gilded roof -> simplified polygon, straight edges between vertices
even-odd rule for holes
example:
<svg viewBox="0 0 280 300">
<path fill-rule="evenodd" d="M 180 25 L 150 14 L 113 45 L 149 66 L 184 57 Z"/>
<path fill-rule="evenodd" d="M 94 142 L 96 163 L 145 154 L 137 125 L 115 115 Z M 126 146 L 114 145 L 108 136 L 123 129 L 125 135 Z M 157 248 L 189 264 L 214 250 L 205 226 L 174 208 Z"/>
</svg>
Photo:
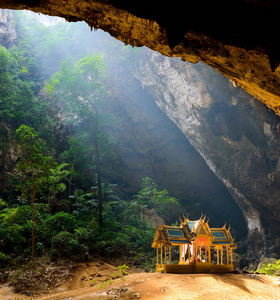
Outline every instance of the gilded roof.
<svg viewBox="0 0 280 300">
<path fill-rule="evenodd" d="M 226 226 L 219 228 L 210 228 L 208 224 L 209 220 L 206 221 L 206 216 L 202 215 L 200 219 L 195 221 L 190 220 L 184 216 L 184 222 L 180 218 L 181 223 L 180 226 L 168 226 L 162 223 L 162 227 L 157 227 L 157 231 L 152 244 L 152 247 L 156 248 L 162 245 L 171 245 L 190 244 L 195 238 L 199 236 L 203 236 L 207 238 L 211 241 L 211 245 L 214 246 L 224 245 L 227 246 L 236 247 L 236 244 L 230 232 L 230 228 L 226 229 Z"/>
</svg>

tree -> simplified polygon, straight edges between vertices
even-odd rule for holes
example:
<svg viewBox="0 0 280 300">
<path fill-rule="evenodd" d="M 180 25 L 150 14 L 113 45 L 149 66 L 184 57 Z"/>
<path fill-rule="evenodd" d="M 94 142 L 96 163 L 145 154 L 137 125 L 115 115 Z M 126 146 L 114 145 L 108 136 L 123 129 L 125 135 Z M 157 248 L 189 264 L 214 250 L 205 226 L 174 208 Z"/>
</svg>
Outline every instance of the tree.
<svg viewBox="0 0 280 300">
<path fill-rule="evenodd" d="M 158 214 L 162 217 L 167 215 L 167 213 L 170 213 L 175 210 L 179 210 L 180 208 L 180 204 L 178 200 L 173 197 L 169 196 L 169 192 L 165 189 L 161 191 L 159 190 L 157 185 L 155 184 L 151 178 L 147 177 L 145 177 L 144 179 L 143 177 L 142 186 L 141 184 L 142 190 L 135 197 L 140 205 L 145 205 L 148 207 L 154 208 Z"/>
<path fill-rule="evenodd" d="M 73 172 L 70 171 L 63 168 L 67 167 L 70 164 L 66 164 L 68 163 L 58 165 L 58 167 L 54 162 L 54 167 L 49 169 L 46 173 L 46 174 L 42 179 L 42 180 L 47 191 L 47 195 L 48 205 L 53 215 L 55 213 L 58 205 L 58 201 L 61 205 L 64 202 L 67 206 L 69 203 L 65 200 L 58 200 L 57 197 L 58 192 L 62 192 L 65 191 L 66 187 L 65 183 L 61 181 Z"/>
<path fill-rule="evenodd" d="M 0 140 L 1 160 L 0 166 L 1 184 L 1 194 L 4 195 L 4 191 L 7 176 L 5 170 L 5 166 L 7 159 L 7 155 L 10 144 L 10 137 L 13 131 L 23 123 L 35 127 L 40 127 L 44 119 L 43 114 L 46 110 L 44 101 L 39 101 L 34 95 L 29 83 L 25 79 L 25 75 L 29 73 L 24 64 L 24 59 L 18 52 L 16 47 L 8 51 L 3 47 L 0 46 Z"/>
<path fill-rule="evenodd" d="M 52 194 L 54 194 L 59 191 L 58 183 L 69 173 L 62 171 L 62 166 L 56 167 L 56 163 L 52 157 L 43 155 L 43 148 L 38 136 L 38 135 L 32 127 L 22 124 L 16 131 L 16 138 L 18 145 L 19 162 L 17 164 L 16 168 L 21 174 L 21 182 L 18 188 L 21 192 L 21 196 L 31 201 L 32 209 L 32 260 L 34 260 L 34 251 L 35 239 L 34 224 L 35 220 L 34 215 L 34 209 L 36 194 L 42 190 L 46 182 L 50 183 Z"/>
<path fill-rule="evenodd" d="M 101 108 L 103 100 L 106 95 L 106 91 L 104 82 L 106 78 L 106 67 L 100 55 L 91 54 L 80 60 L 75 64 L 69 60 L 63 62 L 61 66 L 61 70 L 52 77 L 47 87 L 47 92 L 64 102 L 65 112 L 65 119 L 79 128 L 77 137 L 92 151 L 91 156 L 95 166 L 96 178 L 98 190 L 98 199 L 99 225 L 102 226 L 103 195 L 101 169 L 101 145 L 100 140 L 105 137 L 102 128 L 102 123 L 105 119 L 101 117 Z"/>
</svg>

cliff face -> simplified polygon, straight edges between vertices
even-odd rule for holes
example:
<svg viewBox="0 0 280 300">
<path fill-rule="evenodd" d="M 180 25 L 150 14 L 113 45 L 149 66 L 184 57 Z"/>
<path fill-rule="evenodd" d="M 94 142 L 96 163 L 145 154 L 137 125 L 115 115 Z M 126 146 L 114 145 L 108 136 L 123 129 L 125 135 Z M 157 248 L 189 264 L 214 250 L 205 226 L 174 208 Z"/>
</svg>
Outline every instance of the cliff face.
<svg viewBox="0 0 280 300">
<path fill-rule="evenodd" d="M 248 247 L 253 257 L 259 257 L 270 254 L 271 240 L 274 248 L 271 250 L 279 253 L 279 223 L 280 207 L 278 199 L 280 192 L 279 184 L 280 178 L 280 163 L 279 156 L 280 144 L 277 127 L 279 120 L 274 113 L 251 96 L 247 94 L 227 79 L 202 64 L 195 65 L 184 63 L 180 60 L 164 57 L 155 52 L 146 51 L 141 55 L 139 70 L 135 70 L 135 76 L 141 81 L 142 85 L 152 96 L 160 108 L 180 129 L 204 159 L 208 166 L 224 184 L 241 209 L 248 228 Z"/>
<path fill-rule="evenodd" d="M 12 47 L 17 37 L 15 27 L 13 24 L 13 15 L 11 11 L 5 10 L 0 10 L 0 45 L 1 45 L 7 48 Z"/>
<path fill-rule="evenodd" d="M 279 34 L 278 14 L 280 6 L 279 1 L 250 0 L 228 1 L 226 6 L 222 0 L 206 1 L 202 0 L 194 1 L 186 1 L 179 4 L 165 4 L 151 1 L 101 0 L 92 1 L 60 0 L 33 1 L 29 0 L 1 0 L 0 7 L 12 9 L 28 9 L 36 12 L 63 17 L 70 21 L 77 21 L 84 20 L 93 28 L 104 30 L 116 38 L 134 46 L 146 46 L 168 56 L 176 56 L 193 63 L 204 62 L 232 80 L 252 95 L 273 109 L 276 113 L 280 114 L 280 70 L 279 66 L 280 58 L 279 44 L 277 38 Z"/>
<path fill-rule="evenodd" d="M 224 185 L 209 168 L 201 156 L 190 143 L 175 124 L 159 109 L 154 100 L 154 95 L 141 87 L 141 82 L 131 74 L 131 65 L 125 66 L 121 63 L 109 70 L 111 96 L 106 102 L 106 111 L 112 112 L 116 119 L 110 130 L 116 143 L 115 150 L 118 159 L 107 164 L 111 167 L 103 174 L 111 182 L 117 183 L 122 195 L 131 198 L 139 191 L 142 179 L 147 176 L 152 178 L 158 185 L 161 190 L 165 188 L 180 201 L 183 209 L 191 218 L 198 219 L 203 211 L 210 219 L 212 225 L 223 226 L 226 219 L 232 226 L 234 234 L 238 239 L 246 237 L 247 232 L 245 223 L 240 209 Z M 178 215 L 182 215 L 182 211 L 169 211 L 167 222 L 171 224 L 178 220 Z M 146 72 L 141 74 L 145 76 Z"/>
</svg>

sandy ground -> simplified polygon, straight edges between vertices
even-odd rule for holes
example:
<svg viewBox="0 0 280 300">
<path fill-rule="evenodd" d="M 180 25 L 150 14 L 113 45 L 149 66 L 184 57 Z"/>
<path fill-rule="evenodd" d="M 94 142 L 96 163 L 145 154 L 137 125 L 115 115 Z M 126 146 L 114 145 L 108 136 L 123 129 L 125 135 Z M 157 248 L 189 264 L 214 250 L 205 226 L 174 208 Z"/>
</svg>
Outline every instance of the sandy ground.
<svg viewBox="0 0 280 300">
<path fill-rule="evenodd" d="M 116 272 L 116 268 L 105 263 L 92 262 L 88 264 L 78 264 L 69 277 L 62 283 L 56 284 L 57 286 L 52 290 L 50 295 L 42 295 L 35 299 L 46 300 L 73 300 L 104 299 L 171 299 L 177 300 L 192 299 L 218 300 L 222 299 L 235 300 L 246 300 L 257 299 L 261 300 L 270 299 L 280 300 L 280 282 L 278 278 L 261 275 L 245 274 L 167 274 L 145 273 L 137 273 L 126 275 L 123 283 L 120 278 L 113 280 L 113 285 L 109 285 L 104 288 L 100 288 L 100 284 L 111 277 L 112 273 Z M 8 289 L 2 288 L 0 291 L 0 300 L 27 300 L 36 298 L 27 297 L 23 295 L 15 295 Z M 92 279 L 95 279 L 95 285 L 91 287 Z"/>
</svg>

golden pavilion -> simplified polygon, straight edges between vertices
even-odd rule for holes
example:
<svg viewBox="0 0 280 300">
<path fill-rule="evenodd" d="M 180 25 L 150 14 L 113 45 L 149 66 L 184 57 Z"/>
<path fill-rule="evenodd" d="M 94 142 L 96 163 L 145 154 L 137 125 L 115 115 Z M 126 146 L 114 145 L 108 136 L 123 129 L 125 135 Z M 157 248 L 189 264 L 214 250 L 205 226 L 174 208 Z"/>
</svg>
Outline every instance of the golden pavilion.
<svg viewBox="0 0 280 300">
<path fill-rule="evenodd" d="M 209 218 L 206 222 L 206 216 L 202 215 L 200 219 L 195 221 L 191 221 L 184 216 L 184 222 L 180 218 L 181 223 L 180 226 L 167 226 L 162 223 L 162 226 L 157 228 L 156 234 L 151 247 L 156 248 L 157 257 L 156 272 L 161 273 L 224 273 L 233 271 L 233 260 L 232 256 L 233 250 L 237 248 L 237 245 L 230 232 L 230 226 L 227 230 L 225 225 L 221 228 L 210 228 L 208 224 L 209 222 Z M 179 258 L 172 262 L 171 251 L 175 245 L 179 250 Z"/>
</svg>

